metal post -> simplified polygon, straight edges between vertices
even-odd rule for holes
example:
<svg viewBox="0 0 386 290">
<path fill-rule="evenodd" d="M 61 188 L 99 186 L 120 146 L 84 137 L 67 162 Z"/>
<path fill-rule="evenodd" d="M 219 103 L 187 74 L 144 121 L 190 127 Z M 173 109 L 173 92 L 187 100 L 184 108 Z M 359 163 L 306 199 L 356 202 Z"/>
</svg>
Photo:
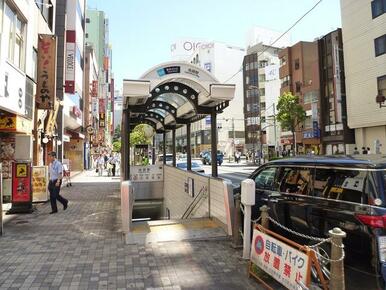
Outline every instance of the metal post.
<svg viewBox="0 0 386 290">
<path fill-rule="evenodd" d="M 166 132 L 164 129 L 163 134 L 163 163 L 165 166 L 166 162 Z"/>
<path fill-rule="evenodd" d="M 214 110 L 211 114 L 211 158 L 212 164 L 211 162 L 212 171 L 212 175 L 213 177 L 217 177 L 218 176 L 217 159 L 217 116 L 215 111 Z"/>
<path fill-rule="evenodd" d="M 152 149 L 152 165 L 156 164 L 155 163 L 156 158 L 155 154 L 156 142 L 155 134 L 153 137 L 153 141 L 152 146 L 153 144 Z"/>
<path fill-rule="evenodd" d="M 173 166 L 176 167 L 176 139 L 175 141 L 176 137 L 176 129 L 172 129 L 172 146 L 173 162 Z"/>
<path fill-rule="evenodd" d="M 328 289 L 335 290 L 345 290 L 344 265 L 344 258 L 340 261 L 331 263 L 331 271 L 330 288 Z M 342 239 L 346 237 L 346 233 L 339 228 L 335 228 L 331 230 L 330 229 L 329 234 L 331 238 L 331 260 L 337 260 L 341 258 L 343 254 L 343 246 Z"/>
<path fill-rule="evenodd" d="M 189 122 L 187 125 L 186 123 L 187 145 L 187 169 L 188 171 L 191 170 L 191 125 Z"/>
<path fill-rule="evenodd" d="M 235 141 L 235 128 L 234 119 L 232 116 L 232 123 L 233 139 L 233 154 L 234 156 L 236 152 Z"/>
<path fill-rule="evenodd" d="M 128 125 L 129 127 L 128 113 L 127 109 L 123 109 L 122 114 L 122 119 L 121 134 L 122 144 L 121 149 L 122 147 L 121 162 L 121 174 L 123 178 L 123 180 L 128 180 L 129 178 L 128 168 L 129 158 L 128 144 L 129 142 Z"/>
<path fill-rule="evenodd" d="M 244 206 L 244 225 L 243 248 L 243 259 L 249 259 L 250 255 L 251 239 L 251 210 L 253 205 L 255 205 L 255 182 L 251 179 L 246 179 L 241 182 L 241 202 Z"/>
<path fill-rule="evenodd" d="M 275 149 L 275 155 L 277 158 L 277 134 L 276 119 L 275 104 L 274 102 L 273 105 L 273 116 L 274 120 L 273 118 L 274 124 L 274 133 Z"/>
</svg>

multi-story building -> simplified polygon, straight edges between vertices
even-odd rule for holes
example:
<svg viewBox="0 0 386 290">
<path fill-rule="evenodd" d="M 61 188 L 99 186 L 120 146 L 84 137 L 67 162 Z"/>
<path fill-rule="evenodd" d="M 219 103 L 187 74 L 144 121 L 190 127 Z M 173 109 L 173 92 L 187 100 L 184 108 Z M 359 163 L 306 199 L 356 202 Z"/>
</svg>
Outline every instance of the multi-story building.
<svg viewBox="0 0 386 290">
<path fill-rule="evenodd" d="M 296 141 L 298 153 L 304 153 L 313 152 L 316 154 L 324 153 L 322 151 L 320 137 L 320 106 L 319 99 L 320 83 L 319 70 L 318 47 L 317 42 L 305 42 L 301 41 L 294 45 L 281 50 L 279 54 L 280 62 L 280 66 L 279 73 L 282 85 L 280 91 L 281 95 L 286 92 L 290 92 L 295 95 L 299 96 L 301 104 L 306 112 L 306 120 L 296 128 L 295 140 L 294 141 L 291 132 L 281 132 L 281 143 L 285 150 L 290 150 L 292 145 Z"/>
<path fill-rule="evenodd" d="M 321 131 L 321 138 L 323 149 L 326 154 L 345 154 L 352 153 L 355 147 L 354 131 L 348 128 L 347 119 L 345 78 L 342 37 L 342 33 L 341 28 L 331 32 L 318 40 L 320 79 L 320 85 Z"/>
<path fill-rule="evenodd" d="M 103 11 L 93 10 L 88 9 L 86 12 L 86 44 L 93 47 L 99 68 L 98 93 L 98 109 L 99 113 L 98 122 L 98 129 L 96 133 L 96 138 L 92 145 L 92 154 L 98 154 L 99 152 L 108 151 L 111 149 L 111 145 L 113 130 L 113 113 L 114 91 L 114 83 L 112 73 L 112 50 L 109 41 L 109 22 Z"/>
<path fill-rule="evenodd" d="M 234 155 L 235 151 L 244 152 L 245 144 L 244 124 L 243 105 L 242 74 L 236 73 L 240 68 L 245 53 L 244 49 L 218 42 L 207 42 L 200 40 L 182 40 L 172 44 L 172 55 L 173 59 L 184 60 L 188 61 L 206 70 L 211 73 L 221 82 L 231 83 L 236 85 L 235 97 L 217 120 L 218 134 L 218 149 L 225 153 L 227 157 Z M 197 156 L 202 151 L 209 150 L 211 146 L 210 123 L 210 115 L 207 118 L 192 124 L 191 133 L 192 155 Z M 184 127 L 176 131 L 177 147 L 177 151 L 184 151 L 186 144 L 186 132 Z"/>
<path fill-rule="evenodd" d="M 39 44 L 39 34 L 54 35 L 54 15 L 56 7 L 56 1 L 10 1 L 0 0 L 0 17 L 1 21 L 0 46 L 0 78 L 1 82 L 0 99 L 0 163 L 2 164 L 3 192 L 4 201 L 8 202 L 11 200 L 12 166 L 13 160 L 29 160 L 36 165 L 43 163 L 43 147 L 42 139 L 44 135 L 45 125 L 44 120 L 50 111 L 36 109 L 34 98 L 39 80 L 37 71 Z M 54 79 L 54 71 L 50 70 L 47 74 L 46 78 Z M 52 97 L 55 91 L 50 91 Z M 55 54 L 50 55 L 55 59 Z"/>
<path fill-rule="evenodd" d="M 281 49 L 260 43 L 247 48 L 247 54 L 244 58 L 243 65 L 244 106 L 246 144 L 247 150 L 252 153 L 258 152 L 270 148 L 272 152 L 279 149 L 278 139 L 280 131 L 276 119 L 275 107 L 280 94 L 280 81 L 278 72 L 279 68 L 279 61 L 278 54 Z"/>
<path fill-rule="evenodd" d="M 71 170 L 76 171 L 83 170 L 85 165 L 85 133 L 83 125 L 84 109 L 84 42 L 85 4 L 85 0 L 72 0 L 64 1 L 60 0 L 57 11 L 56 32 L 61 41 L 58 50 L 58 55 L 62 58 L 58 58 L 57 79 L 58 86 L 57 91 L 58 96 L 62 101 L 61 110 L 58 121 L 60 130 L 59 135 L 63 141 L 62 146 L 63 153 L 62 157 L 69 160 L 71 165 Z M 64 94 L 63 89 L 61 84 L 64 84 Z"/>
<path fill-rule="evenodd" d="M 377 94 L 386 95 L 386 4 L 384 0 L 364 0 L 360 1 L 352 0 L 341 0 L 342 29 L 344 53 L 344 62 L 346 78 L 347 111 L 348 119 L 348 126 L 355 130 L 355 135 L 356 145 L 359 150 L 363 147 L 369 147 L 372 153 L 382 152 L 386 154 L 386 108 L 380 108 L 375 101 Z"/>
</svg>

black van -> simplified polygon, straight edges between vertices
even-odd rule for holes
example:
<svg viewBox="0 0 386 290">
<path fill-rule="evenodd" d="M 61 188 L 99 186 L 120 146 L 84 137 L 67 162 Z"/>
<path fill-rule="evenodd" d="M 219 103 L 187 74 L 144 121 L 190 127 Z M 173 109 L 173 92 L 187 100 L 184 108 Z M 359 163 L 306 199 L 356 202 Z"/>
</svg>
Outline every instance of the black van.
<svg viewBox="0 0 386 290">
<path fill-rule="evenodd" d="M 382 284 L 381 288 L 383 289 L 386 281 L 386 156 L 376 155 L 356 155 L 349 156 L 297 157 L 272 161 L 258 168 L 249 176 L 256 182 L 256 204 L 253 208 L 252 215 L 253 220 L 259 216 L 259 207 L 265 204 L 270 208 L 270 216 L 285 226 L 296 231 L 307 235 L 321 237 L 328 237 L 328 231 L 335 227 L 339 227 L 346 232 L 347 236 L 344 240 L 346 255 L 345 262 L 352 268 L 360 272 L 376 276 Z M 273 229 L 292 239 L 298 239 L 271 224 Z M 304 239 L 298 242 L 307 243 Z"/>
</svg>

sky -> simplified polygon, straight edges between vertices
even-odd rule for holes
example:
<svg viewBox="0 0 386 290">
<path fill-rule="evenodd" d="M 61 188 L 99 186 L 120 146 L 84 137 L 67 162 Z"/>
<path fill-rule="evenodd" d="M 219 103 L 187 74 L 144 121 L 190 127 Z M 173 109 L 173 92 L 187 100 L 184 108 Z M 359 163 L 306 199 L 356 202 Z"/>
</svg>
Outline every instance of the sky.
<svg viewBox="0 0 386 290">
<path fill-rule="evenodd" d="M 319 1 L 317 0 L 87 0 L 87 7 L 104 11 L 109 19 L 110 27 L 109 41 L 112 46 L 112 69 L 114 74 L 116 89 L 122 89 L 122 79 L 137 79 L 150 68 L 162 62 L 171 60 L 170 46 L 178 39 L 189 38 L 202 38 L 211 41 L 223 42 L 233 46 L 246 47 L 246 37 L 248 30 L 255 26 L 258 26 L 278 31 L 284 32 L 307 11 Z M 338 0 L 323 0 L 320 4 L 297 25 L 290 31 L 292 44 L 302 40 L 311 41 L 341 26 L 340 5 Z"/>
</svg>

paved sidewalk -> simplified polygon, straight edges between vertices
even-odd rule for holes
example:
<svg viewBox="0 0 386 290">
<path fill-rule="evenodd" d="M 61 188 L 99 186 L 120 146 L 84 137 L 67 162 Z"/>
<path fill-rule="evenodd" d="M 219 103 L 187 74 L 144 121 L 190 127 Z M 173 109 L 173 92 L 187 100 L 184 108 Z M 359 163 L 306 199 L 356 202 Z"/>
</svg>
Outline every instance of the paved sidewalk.
<svg viewBox="0 0 386 290">
<path fill-rule="evenodd" d="M 165 242 L 125 245 L 123 236 L 120 229 L 119 177 L 96 177 L 95 171 L 87 171 L 72 179 L 73 186 L 61 188 L 63 195 L 70 200 L 68 209 L 64 212 L 60 204 L 58 214 L 49 215 L 50 207 L 48 203 L 39 205 L 34 213 L 29 215 L 19 215 L 5 224 L 5 235 L 0 238 L 0 289 L 156 289 L 261 289 L 255 280 L 246 278 L 246 262 L 240 259 L 241 251 L 232 249 L 229 241 L 223 240 Z"/>
</svg>

